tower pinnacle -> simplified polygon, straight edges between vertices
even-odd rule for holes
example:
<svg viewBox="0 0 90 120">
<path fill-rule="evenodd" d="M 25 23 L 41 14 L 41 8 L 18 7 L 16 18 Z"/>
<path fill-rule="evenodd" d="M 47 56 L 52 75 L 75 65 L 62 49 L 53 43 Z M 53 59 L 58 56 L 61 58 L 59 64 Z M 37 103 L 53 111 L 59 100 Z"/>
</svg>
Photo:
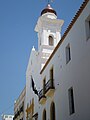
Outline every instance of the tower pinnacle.
<svg viewBox="0 0 90 120">
<path fill-rule="evenodd" d="M 54 1 L 52 0 L 47 0 L 48 4 L 51 4 L 49 3 Z"/>
<path fill-rule="evenodd" d="M 52 8 L 50 4 L 48 2 L 48 6 L 47 4 L 46 8 L 43 9 L 41 13 L 41 16 L 46 13 L 49 12 L 50 13 L 54 13 L 57 17 L 57 15 L 56 11 Z"/>
</svg>

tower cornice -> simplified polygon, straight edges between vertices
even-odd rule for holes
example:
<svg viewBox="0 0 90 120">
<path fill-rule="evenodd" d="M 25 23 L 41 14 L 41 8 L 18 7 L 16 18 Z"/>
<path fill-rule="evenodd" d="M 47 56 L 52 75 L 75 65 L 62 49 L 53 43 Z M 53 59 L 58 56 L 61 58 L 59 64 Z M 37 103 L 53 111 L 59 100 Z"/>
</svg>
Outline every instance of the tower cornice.
<svg viewBox="0 0 90 120">
<path fill-rule="evenodd" d="M 38 31 L 44 27 L 49 28 L 53 27 L 54 28 L 55 26 L 56 30 L 58 28 L 59 30 L 62 25 L 63 25 L 64 21 L 65 20 L 55 19 L 47 18 L 42 16 L 40 17 L 39 18 L 36 25 L 35 30 L 36 32 L 40 32 Z M 56 26 L 57 26 L 57 27 L 56 28 Z"/>
</svg>

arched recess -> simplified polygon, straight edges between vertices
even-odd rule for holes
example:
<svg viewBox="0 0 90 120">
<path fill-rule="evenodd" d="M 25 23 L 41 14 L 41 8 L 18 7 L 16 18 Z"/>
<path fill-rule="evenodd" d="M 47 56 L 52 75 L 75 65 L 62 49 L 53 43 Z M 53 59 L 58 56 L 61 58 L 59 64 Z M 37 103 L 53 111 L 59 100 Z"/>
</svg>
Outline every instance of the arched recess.
<svg viewBox="0 0 90 120">
<path fill-rule="evenodd" d="M 54 44 L 54 39 L 52 35 L 49 35 L 48 40 L 50 41 L 48 41 L 50 46 L 53 46 Z"/>
<path fill-rule="evenodd" d="M 44 108 L 43 113 L 42 120 L 46 120 L 46 110 Z"/>
<path fill-rule="evenodd" d="M 50 108 L 50 120 L 56 120 L 55 117 L 55 104 L 56 103 L 52 102 Z"/>
</svg>

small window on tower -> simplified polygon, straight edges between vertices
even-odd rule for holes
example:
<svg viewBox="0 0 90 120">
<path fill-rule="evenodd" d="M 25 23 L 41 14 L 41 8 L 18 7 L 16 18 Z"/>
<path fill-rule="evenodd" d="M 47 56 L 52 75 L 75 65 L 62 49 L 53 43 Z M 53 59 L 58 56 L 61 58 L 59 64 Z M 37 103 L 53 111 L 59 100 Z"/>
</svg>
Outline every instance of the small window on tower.
<svg viewBox="0 0 90 120">
<path fill-rule="evenodd" d="M 54 41 L 52 36 L 49 36 L 49 45 L 52 46 L 54 45 Z"/>
</svg>

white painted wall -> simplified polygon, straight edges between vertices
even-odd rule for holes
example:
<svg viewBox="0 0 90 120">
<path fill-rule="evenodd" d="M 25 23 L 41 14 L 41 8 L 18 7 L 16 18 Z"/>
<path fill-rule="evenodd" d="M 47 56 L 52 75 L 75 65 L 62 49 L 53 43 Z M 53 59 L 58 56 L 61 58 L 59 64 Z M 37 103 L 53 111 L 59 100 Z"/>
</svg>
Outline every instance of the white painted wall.
<svg viewBox="0 0 90 120">
<path fill-rule="evenodd" d="M 14 115 L 2 115 L 2 120 L 13 120 Z"/>
<path fill-rule="evenodd" d="M 48 13 L 50 12 L 46 13 L 39 17 L 39 18 L 36 25 L 35 30 L 38 34 L 38 50 L 40 63 L 41 67 L 40 69 L 42 69 L 45 64 L 45 63 L 54 49 L 60 40 L 61 38 L 61 28 L 64 22 L 65 21 L 57 19 L 57 16 L 53 13 Z M 48 40 L 50 35 L 53 37 L 54 41 L 54 45 L 52 46 L 49 45 L 49 40 Z M 48 57 L 46 57 L 46 53 L 47 55 Z M 42 57 L 43 55 L 43 59 Z"/>
<path fill-rule="evenodd" d="M 90 0 L 86 7 L 81 14 L 78 19 L 75 23 L 71 29 L 63 42 L 58 49 L 41 75 L 40 74 L 41 66 L 40 68 L 41 61 L 41 57 L 40 50 L 38 53 L 36 50 L 31 52 L 31 53 L 28 66 L 27 68 L 26 77 L 26 104 L 31 102 L 30 101 L 34 96 L 35 104 L 35 113 L 38 112 L 39 114 L 38 119 L 41 120 L 42 120 L 42 114 L 44 109 L 46 109 L 47 119 L 48 120 L 50 120 L 50 105 L 53 100 L 55 102 L 56 120 L 90 120 L 90 95 L 89 93 L 90 89 L 89 84 L 90 86 L 90 52 L 89 54 L 90 48 L 90 38 L 87 42 L 86 40 L 85 23 L 86 18 L 90 15 Z M 49 71 L 52 66 L 53 64 L 54 72 L 55 92 L 53 97 L 51 98 L 47 98 L 46 104 L 42 105 L 41 106 L 38 102 L 38 98 L 33 92 L 30 86 L 31 83 L 29 82 L 31 81 L 30 76 L 31 74 L 33 77 L 33 78 L 38 90 L 42 89 L 42 81 L 45 76 L 46 76 L 46 81 L 48 81 L 50 77 L 49 75 Z M 69 115 L 69 108 L 68 89 L 71 87 L 73 87 L 74 97 L 75 109 L 75 113 L 71 115 Z M 69 63 L 67 65 L 66 62 L 66 56 L 65 49 L 68 44 L 69 43 L 70 43 L 71 53 L 71 59 Z M 49 35 L 47 34 L 50 32 L 46 32 L 46 30 L 44 28 L 42 35 L 42 41 L 43 44 L 47 44 L 47 40 L 45 41 L 43 41 L 43 40 L 47 37 L 43 35 Z M 57 33 L 57 38 L 59 34 L 60 33 Z M 31 66 L 31 62 L 32 60 L 32 64 Z"/>
<path fill-rule="evenodd" d="M 48 82 L 49 78 L 49 71 L 53 64 L 54 68 L 54 73 L 55 87 L 56 89 L 53 98 L 48 98 L 46 104 L 40 108 L 42 112 L 44 108 L 46 108 L 47 114 L 47 119 L 50 120 L 50 105 L 51 101 L 53 101 L 55 102 L 56 110 L 56 120 L 90 120 L 90 93 L 89 95 L 90 87 L 90 52 L 89 54 L 90 48 L 90 38 L 87 42 L 86 38 L 85 25 L 85 21 L 90 14 L 90 0 L 88 4 L 74 25 L 57 51 L 45 69 L 42 74 L 42 79 L 45 75 L 47 79 Z M 69 113 L 69 106 L 68 93 L 68 89 L 71 87 L 73 87 L 74 93 L 75 113 L 70 116 Z M 70 43 L 71 49 L 71 60 L 67 65 L 66 62 L 65 47 L 69 44 L 67 43 Z M 39 119 L 41 120 L 41 116 Z"/>
<path fill-rule="evenodd" d="M 33 97 L 34 99 L 34 103 L 35 105 L 34 112 L 37 112 L 38 110 L 38 98 L 36 94 L 35 95 L 32 89 L 31 80 L 31 75 L 32 75 L 34 82 L 38 91 L 42 88 L 41 87 L 40 74 L 39 75 L 40 71 L 40 64 L 39 55 L 37 51 L 32 49 L 30 57 L 29 62 L 27 69 L 26 76 L 26 109 L 27 107 L 28 102 L 30 107 L 30 100 L 31 102 Z"/>
<path fill-rule="evenodd" d="M 60 33 L 61 31 L 61 26 L 62 26 L 64 21 L 62 20 L 56 20 L 57 16 L 52 13 L 47 13 L 43 15 L 44 16 L 39 17 L 37 24 L 35 28 L 35 31 L 38 32 L 38 45 L 39 43 L 38 47 L 39 47 L 37 52 L 33 47 L 30 55 L 29 62 L 27 67 L 26 76 L 26 107 L 27 109 L 27 104 L 31 105 L 30 104 L 30 100 L 31 102 L 32 98 L 34 98 L 34 102 L 35 106 L 34 111 L 35 113 L 40 110 L 41 109 L 39 109 L 41 105 L 39 104 L 38 103 L 38 99 L 37 94 L 36 96 L 32 90 L 31 81 L 31 75 L 32 75 L 34 82 L 36 85 L 38 91 L 40 91 L 42 88 L 42 81 L 40 73 L 41 69 L 42 68 L 49 57 L 56 45 L 59 41 L 61 37 Z M 54 46 L 49 46 L 48 43 L 48 36 L 52 34 L 54 37 Z M 40 39 L 41 41 L 41 46 L 40 43 Z M 51 21 L 51 25 L 50 23 Z M 53 25 L 54 23 L 54 27 Z"/>
</svg>

